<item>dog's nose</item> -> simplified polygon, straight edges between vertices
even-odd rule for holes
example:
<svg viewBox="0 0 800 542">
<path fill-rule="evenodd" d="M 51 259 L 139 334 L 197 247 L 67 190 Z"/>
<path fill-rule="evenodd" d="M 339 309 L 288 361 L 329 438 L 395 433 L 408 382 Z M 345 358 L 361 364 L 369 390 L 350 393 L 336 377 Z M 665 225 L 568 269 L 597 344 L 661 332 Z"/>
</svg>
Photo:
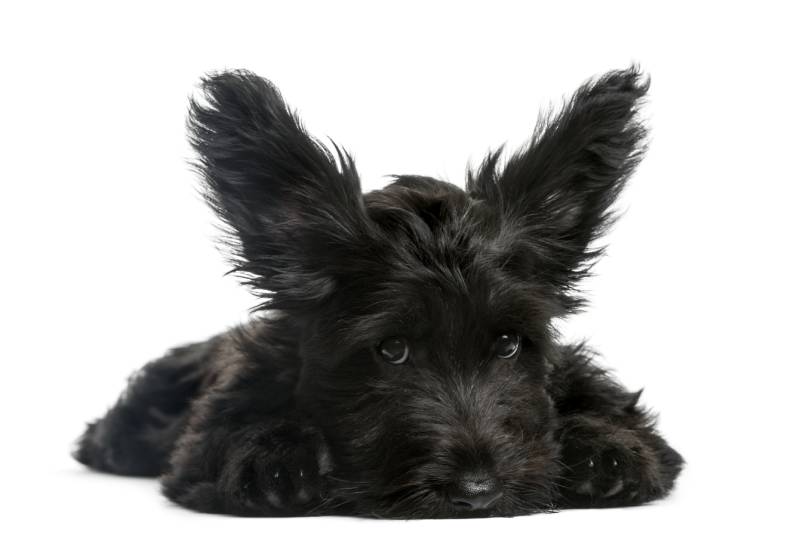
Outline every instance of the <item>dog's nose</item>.
<svg viewBox="0 0 800 542">
<path fill-rule="evenodd" d="M 479 510 L 490 508 L 502 495 L 502 489 L 500 483 L 495 477 L 483 472 L 477 472 L 473 473 L 468 473 L 460 477 L 451 487 L 449 493 L 449 498 L 452 504 L 458 508 L 466 511 Z"/>
</svg>

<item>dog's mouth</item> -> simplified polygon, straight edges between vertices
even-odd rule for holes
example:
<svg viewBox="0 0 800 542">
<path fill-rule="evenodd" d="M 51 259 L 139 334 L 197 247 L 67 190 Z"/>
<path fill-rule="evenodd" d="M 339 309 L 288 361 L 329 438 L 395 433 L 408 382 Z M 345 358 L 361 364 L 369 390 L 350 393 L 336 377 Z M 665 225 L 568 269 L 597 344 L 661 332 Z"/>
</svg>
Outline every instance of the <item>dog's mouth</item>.
<svg viewBox="0 0 800 542">
<path fill-rule="evenodd" d="M 422 467 L 386 478 L 379 476 L 346 480 L 338 476 L 341 472 L 333 474 L 329 494 L 332 499 L 326 499 L 322 506 L 331 513 L 344 513 L 383 519 L 426 519 L 504 517 L 523 515 L 554 510 L 555 489 L 551 472 L 520 469 L 515 477 L 507 470 L 496 476 L 480 470 L 454 476 L 439 465 L 440 476 L 430 476 L 433 465 L 427 464 Z M 427 470 L 428 477 L 421 474 Z"/>
<path fill-rule="evenodd" d="M 410 492 L 402 496 L 388 497 L 383 500 L 384 506 L 372 511 L 372 515 L 385 518 L 410 519 L 455 518 L 472 518 L 487 517 L 500 514 L 502 495 L 477 507 L 474 500 L 470 502 L 455 500 L 450 496 L 447 490 L 429 488 Z"/>
<path fill-rule="evenodd" d="M 388 491 L 376 498 L 369 499 L 366 504 L 370 507 L 360 511 L 363 515 L 387 519 L 426 519 L 504 517 L 528 514 L 552 510 L 552 490 L 537 482 L 524 482 L 515 480 L 504 482 L 498 479 L 470 479 L 466 481 L 462 478 L 460 484 L 449 483 L 417 484 L 410 484 Z"/>
<path fill-rule="evenodd" d="M 428 519 L 506 517 L 520 515 L 526 515 L 537 512 L 551 510 L 551 506 L 544 504 L 540 506 L 532 506 L 530 500 L 523 505 L 521 500 L 509 495 L 501 494 L 485 505 L 478 506 L 452 501 L 446 493 L 432 489 L 425 491 L 420 491 L 398 499 L 392 502 L 387 501 L 384 506 L 370 511 L 367 515 L 380 518 L 393 519 Z"/>
</svg>

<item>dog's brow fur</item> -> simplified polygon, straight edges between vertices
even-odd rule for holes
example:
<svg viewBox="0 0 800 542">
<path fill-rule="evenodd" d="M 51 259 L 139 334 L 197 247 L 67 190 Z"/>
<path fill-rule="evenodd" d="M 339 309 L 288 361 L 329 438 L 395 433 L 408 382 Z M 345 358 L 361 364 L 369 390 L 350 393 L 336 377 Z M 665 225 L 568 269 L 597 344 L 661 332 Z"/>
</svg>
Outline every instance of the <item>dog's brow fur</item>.
<svg viewBox="0 0 800 542">
<path fill-rule="evenodd" d="M 587 346 L 560 344 L 552 323 L 582 306 L 578 285 L 602 250 L 595 242 L 613 221 L 612 205 L 644 154 L 646 131 L 638 110 L 650 83 L 635 67 L 608 73 L 581 86 L 561 110 L 541 117 L 529 144 L 503 161 L 501 151 L 491 153 L 468 177 L 465 190 L 428 176 L 396 176 L 386 188 L 362 195 L 354 159 L 334 143 L 332 151 L 308 134 L 271 82 L 243 70 L 211 74 L 203 80 L 201 96 L 191 101 L 188 128 L 207 199 L 224 223 L 234 270 L 262 300 L 251 322 L 202 342 L 176 348 L 137 371 L 117 403 L 82 435 L 74 457 L 94 469 L 126 475 L 161 476 L 164 494 L 181 505 L 204 512 L 266 516 L 342 514 L 395 518 L 507 516 L 566 508 L 639 505 L 668 494 L 684 462 L 655 430 L 654 420 L 639 403 L 640 392 L 628 392 L 596 364 Z"/>
</svg>

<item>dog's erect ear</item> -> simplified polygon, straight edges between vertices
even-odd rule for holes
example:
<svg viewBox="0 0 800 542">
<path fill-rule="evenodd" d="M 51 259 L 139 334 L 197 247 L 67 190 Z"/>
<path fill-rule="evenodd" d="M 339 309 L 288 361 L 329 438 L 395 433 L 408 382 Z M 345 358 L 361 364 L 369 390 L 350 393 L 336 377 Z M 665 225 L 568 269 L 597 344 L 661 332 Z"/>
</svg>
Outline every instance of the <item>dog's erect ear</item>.
<svg viewBox="0 0 800 542">
<path fill-rule="evenodd" d="M 470 173 L 467 185 L 471 197 L 484 200 L 500 209 L 511 228 L 520 232 L 523 242 L 529 244 L 533 255 L 530 272 L 545 277 L 563 292 L 571 290 L 601 250 L 589 246 L 610 223 L 612 218 L 609 208 L 639 161 L 644 149 L 646 132 L 637 115 L 638 108 L 649 87 L 649 79 L 641 75 L 635 66 L 625 70 L 613 71 L 583 85 L 559 112 L 540 119 L 530 144 L 512 156 L 503 168 L 499 167 L 500 151 L 490 154 L 475 173 Z"/>
<path fill-rule="evenodd" d="M 355 249 L 368 227 L 358 177 L 351 157 L 334 145 L 336 156 L 306 133 L 299 120 L 288 108 L 276 88 L 266 80 L 243 70 L 211 75 L 203 80 L 201 97 L 191 100 L 188 122 L 191 143 L 199 155 L 198 167 L 205 179 L 207 200 L 229 228 L 237 272 L 242 272 L 246 283 L 268 299 L 267 307 L 282 308 L 323 299 L 335 286 L 338 268 L 350 260 L 349 252 Z"/>
</svg>

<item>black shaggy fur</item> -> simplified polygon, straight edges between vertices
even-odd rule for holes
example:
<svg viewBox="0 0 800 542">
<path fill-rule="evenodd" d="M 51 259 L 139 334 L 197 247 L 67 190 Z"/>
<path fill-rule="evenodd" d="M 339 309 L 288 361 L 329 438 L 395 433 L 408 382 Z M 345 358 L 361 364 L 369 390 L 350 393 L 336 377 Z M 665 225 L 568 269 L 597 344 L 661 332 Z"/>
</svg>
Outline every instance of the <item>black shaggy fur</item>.
<svg viewBox="0 0 800 542">
<path fill-rule="evenodd" d="M 500 152 L 492 153 L 468 177 L 466 191 L 432 177 L 400 176 L 384 189 L 362 195 L 353 158 L 335 145 L 333 152 L 308 135 L 271 83 L 245 71 L 223 72 L 204 79 L 202 98 L 190 104 L 189 129 L 211 205 L 229 228 L 236 269 L 263 301 L 253 322 L 200 343 L 175 349 L 137 372 L 117 404 L 89 427 L 79 443 L 75 458 L 94 469 L 128 475 L 161 476 L 165 495 L 176 502 L 198 511 L 245 515 L 350 514 L 392 518 L 516 515 L 562 508 L 636 505 L 667 495 L 682 467 L 682 458 L 655 432 L 653 420 L 638 403 L 639 394 L 627 391 L 593 363 L 591 352 L 582 345 L 559 345 L 552 321 L 581 307 L 576 286 L 600 252 L 593 243 L 611 222 L 610 207 L 643 154 L 645 132 L 637 113 L 649 83 L 635 68 L 612 72 L 583 85 L 560 111 L 540 120 L 529 145 L 501 163 Z"/>
</svg>

